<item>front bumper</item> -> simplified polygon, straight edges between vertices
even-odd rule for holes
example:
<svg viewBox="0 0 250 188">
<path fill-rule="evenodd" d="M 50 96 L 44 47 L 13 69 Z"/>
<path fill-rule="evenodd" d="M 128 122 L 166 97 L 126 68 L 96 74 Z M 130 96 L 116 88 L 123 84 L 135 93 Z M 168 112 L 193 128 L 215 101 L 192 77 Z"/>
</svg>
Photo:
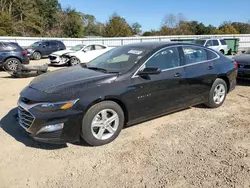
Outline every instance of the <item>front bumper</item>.
<svg viewBox="0 0 250 188">
<path fill-rule="evenodd" d="M 69 58 L 63 57 L 65 56 L 60 56 L 50 55 L 49 57 L 51 64 L 56 65 L 64 65 L 68 63 L 69 62 Z"/>
<path fill-rule="evenodd" d="M 80 137 L 81 125 L 83 115 L 83 112 L 76 109 L 72 109 L 64 110 L 53 112 L 41 112 L 35 109 L 33 104 L 27 104 L 20 100 L 18 102 L 18 120 L 21 127 L 32 137 L 36 140 L 40 142 L 55 144 L 60 144 L 70 142 L 74 142 L 79 141 Z M 63 129 L 50 132 L 41 132 L 41 128 L 45 127 L 49 125 L 54 125 L 57 124 L 63 124 Z"/>
<path fill-rule="evenodd" d="M 237 77 L 240 78 L 250 78 L 250 69 L 242 68 L 238 68 L 238 73 Z"/>
</svg>

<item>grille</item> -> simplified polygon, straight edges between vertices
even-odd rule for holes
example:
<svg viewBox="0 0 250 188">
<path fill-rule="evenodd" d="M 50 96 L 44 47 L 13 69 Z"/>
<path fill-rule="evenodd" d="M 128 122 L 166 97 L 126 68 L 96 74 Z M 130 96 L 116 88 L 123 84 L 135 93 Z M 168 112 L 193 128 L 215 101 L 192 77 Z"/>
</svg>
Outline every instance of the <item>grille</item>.
<svg viewBox="0 0 250 188">
<path fill-rule="evenodd" d="M 58 57 L 53 56 L 49 56 L 50 61 L 51 60 L 54 60 Z"/>
<path fill-rule="evenodd" d="M 250 69 L 250 65 L 248 65 L 238 64 L 239 69 L 240 68 L 243 68 Z"/>
<path fill-rule="evenodd" d="M 34 117 L 26 110 L 20 106 L 18 108 L 18 115 L 19 123 L 23 128 L 28 129 L 32 124 L 34 120 Z"/>
</svg>

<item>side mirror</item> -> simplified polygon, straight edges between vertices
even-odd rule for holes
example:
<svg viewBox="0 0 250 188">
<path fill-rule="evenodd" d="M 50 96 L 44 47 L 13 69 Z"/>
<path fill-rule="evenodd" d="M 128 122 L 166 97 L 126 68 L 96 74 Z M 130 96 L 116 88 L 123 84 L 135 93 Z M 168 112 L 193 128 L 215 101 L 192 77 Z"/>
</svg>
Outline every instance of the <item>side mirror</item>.
<svg viewBox="0 0 250 188">
<path fill-rule="evenodd" d="M 161 73 L 161 69 L 154 67 L 147 67 L 137 73 L 137 75 L 141 76 L 152 75 L 156 75 Z"/>
</svg>

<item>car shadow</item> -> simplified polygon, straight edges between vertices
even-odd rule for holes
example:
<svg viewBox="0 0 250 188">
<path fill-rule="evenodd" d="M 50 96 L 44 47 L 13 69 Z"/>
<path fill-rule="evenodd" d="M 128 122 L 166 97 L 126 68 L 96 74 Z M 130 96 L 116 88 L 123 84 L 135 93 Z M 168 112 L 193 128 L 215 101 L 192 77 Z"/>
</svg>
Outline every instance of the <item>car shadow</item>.
<svg viewBox="0 0 250 188">
<path fill-rule="evenodd" d="M 7 133 L 14 138 L 15 138 L 15 140 L 24 144 L 25 146 L 35 148 L 47 150 L 51 150 L 60 149 L 67 147 L 67 145 L 65 144 L 53 144 L 40 143 L 36 141 L 28 135 L 27 134 L 24 129 L 21 128 L 18 123 L 17 118 L 17 108 L 13 108 L 15 109 L 10 110 L 7 115 L 3 117 L 0 121 L 0 128 L 1 128 Z"/>
</svg>

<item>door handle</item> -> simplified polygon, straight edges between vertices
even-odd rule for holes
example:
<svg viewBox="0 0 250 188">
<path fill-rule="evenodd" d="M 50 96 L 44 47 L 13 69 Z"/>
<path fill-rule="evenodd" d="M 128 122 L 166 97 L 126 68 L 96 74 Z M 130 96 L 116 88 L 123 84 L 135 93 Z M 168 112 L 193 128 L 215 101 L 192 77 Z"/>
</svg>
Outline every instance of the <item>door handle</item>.
<svg viewBox="0 0 250 188">
<path fill-rule="evenodd" d="M 173 76 L 178 77 L 180 77 L 183 76 L 179 73 L 177 73 Z"/>
<path fill-rule="evenodd" d="M 213 66 L 208 66 L 207 70 L 208 69 L 209 70 L 213 70 Z"/>
</svg>

